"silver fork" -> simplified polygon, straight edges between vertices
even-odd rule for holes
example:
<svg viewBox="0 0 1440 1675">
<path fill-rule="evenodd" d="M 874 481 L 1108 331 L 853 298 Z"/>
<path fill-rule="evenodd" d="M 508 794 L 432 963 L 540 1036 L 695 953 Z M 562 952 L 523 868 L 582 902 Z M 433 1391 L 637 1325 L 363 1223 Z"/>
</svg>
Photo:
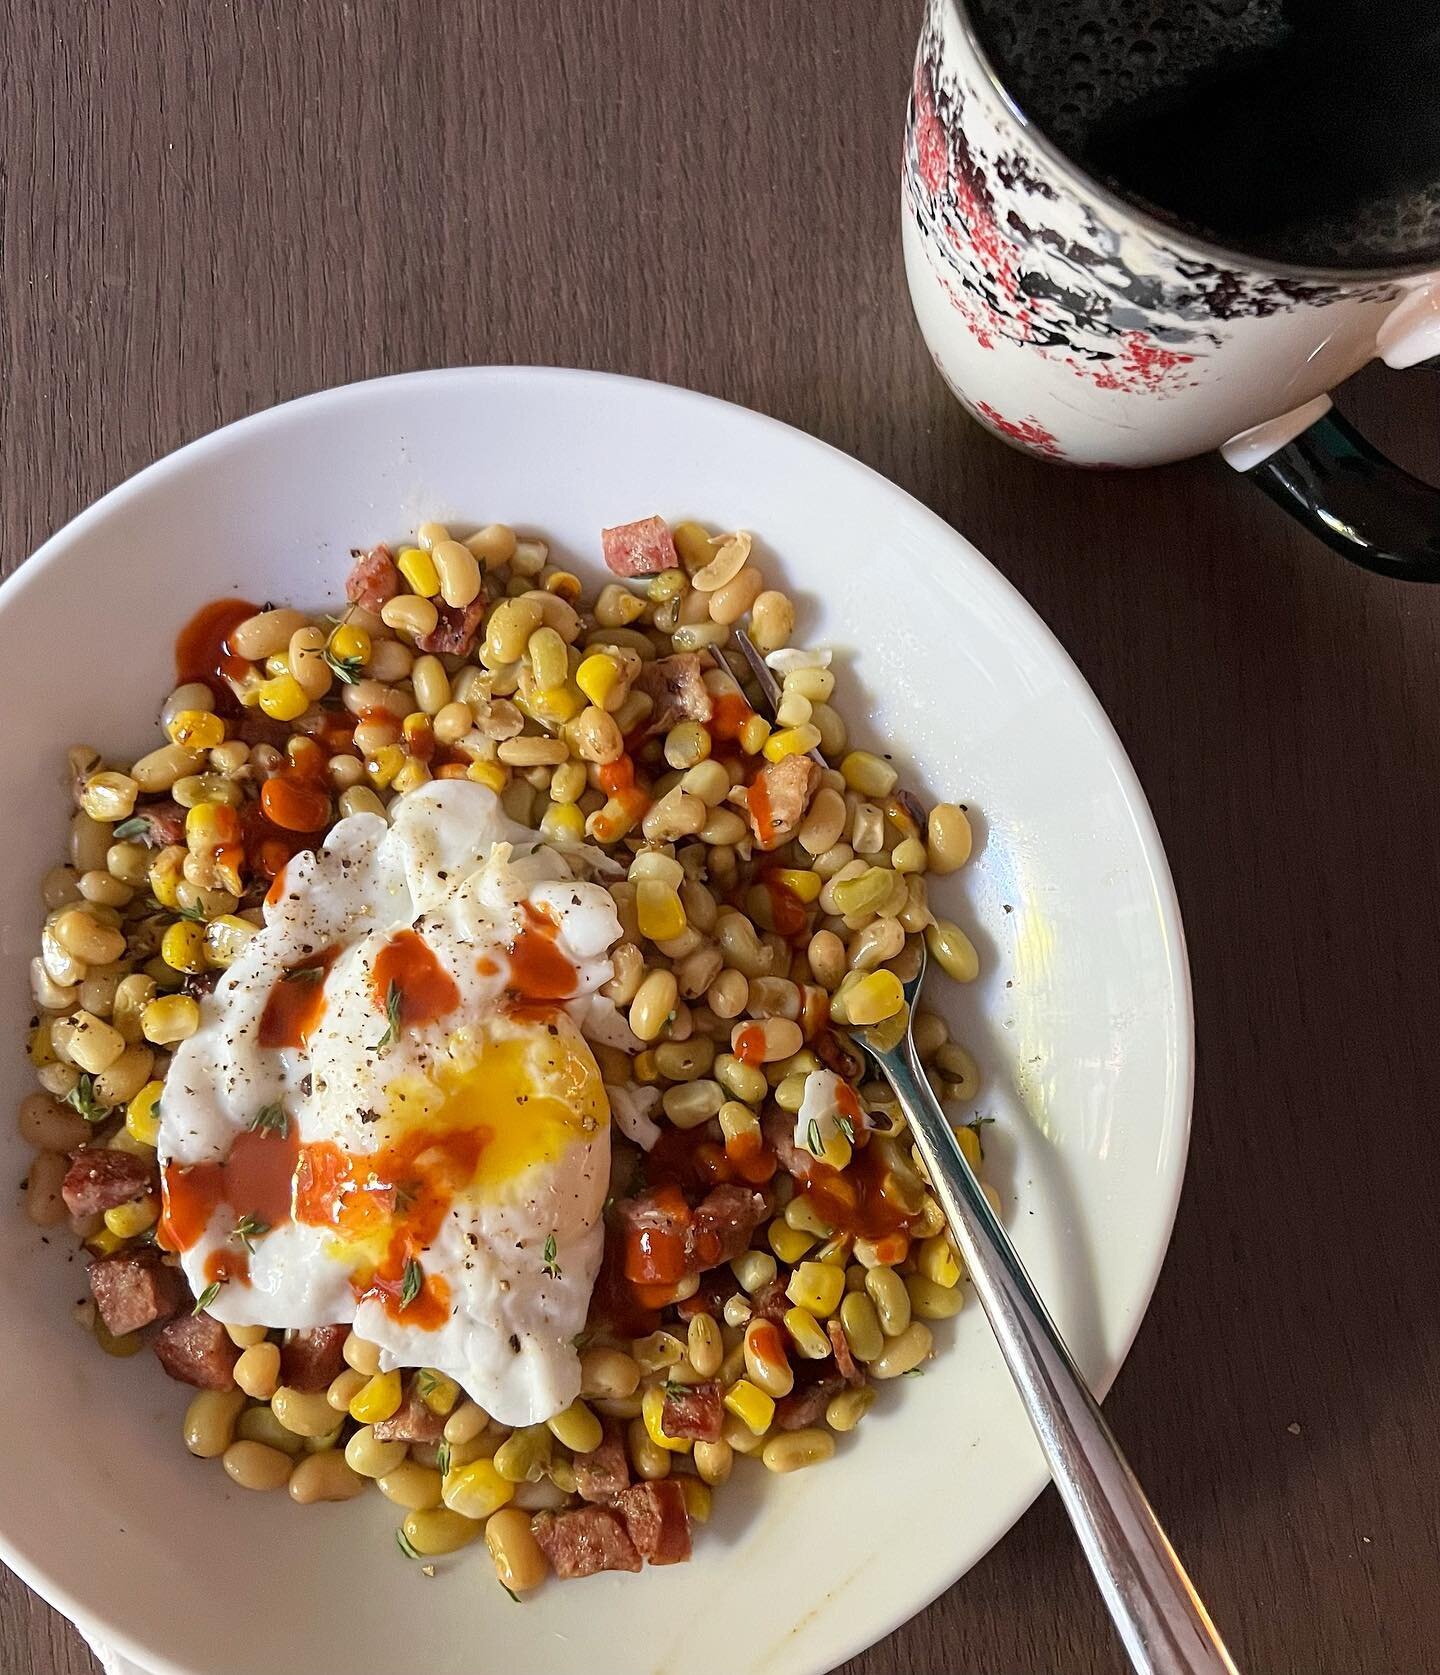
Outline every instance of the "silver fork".
<svg viewBox="0 0 1440 1675">
<path fill-rule="evenodd" d="M 1145 1675 L 1236 1675 L 1235 1666 L 1005 1230 L 991 1209 L 919 1062 L 910 1027 L 926 973 L 927 955 L 922 938 L 918 971 L 905 986 L 904 1029 L 852 1029 L 850 1033 L 889 1084 L 912 1133 L 948 1223 L 1046 1458 L 1059 1493 L 1134 1669 Z M 735 630 L 736 641 L 772 711 L 779 705 L 779 686 L 746 632 Z"/>
</svg>

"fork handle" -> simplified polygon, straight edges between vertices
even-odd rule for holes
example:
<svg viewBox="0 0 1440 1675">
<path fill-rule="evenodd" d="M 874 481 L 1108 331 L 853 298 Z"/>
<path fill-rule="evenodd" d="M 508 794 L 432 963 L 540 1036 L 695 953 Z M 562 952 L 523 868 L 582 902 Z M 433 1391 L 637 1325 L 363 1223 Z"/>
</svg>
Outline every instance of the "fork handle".
<svg viewBox="0 0 1440 1675">
<path fill-rule="evenodd" d="M 908 1034 L 899 1047 L 880 1056 L 924 1160 L 955 1240 L 1045 1454 L 1055 1483 L 1133 1666 L 1144 1675 L 1236 1675 L 1236 1668 L 1006 1233 L 990 1207 L 919 1064 Z"/>
</svg>

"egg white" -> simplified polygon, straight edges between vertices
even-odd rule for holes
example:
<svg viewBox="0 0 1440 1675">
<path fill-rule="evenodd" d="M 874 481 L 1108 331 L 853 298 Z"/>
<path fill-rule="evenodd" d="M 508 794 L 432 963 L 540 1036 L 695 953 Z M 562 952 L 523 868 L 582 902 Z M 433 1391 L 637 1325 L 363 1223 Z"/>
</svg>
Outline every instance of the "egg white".
<svg viewBox="0 0 1440 1675">
<path fill-rule="evenodd" d="M 486 1051 L 506 1042 L 531 1065 L 541 1093 L 550 1060 L 589 1066 L 599 1119 L 578 1126 L 560 1151 L 507 1179 L 458 1196 L 420 1261 L 449 1285 L 451 1314 L 436 1330 L 418 1330 L 371 1299 L 355 1302 L 352 1257 L 328 1228 L 289 1220 L 254 1241 L 247 1284 L 227 1283 L 208 1308 L 222 1322 L 297 1329 L 345 1321 L 382 1348 L 382 1366 L 427 1365 L 449 1374 L 504 1424 L 535 1423 L 561 1410 L 579 1391 L 575 1337 L 582 1330 L 603 1247 L 602 1207 L 609 1173 L 609 1114 L 597 1068 L 580 1036 L 638 1046 L 612 1005 L 596 992 L 613 974 L 607 951 L 622 934 L 613 903 L 603 885 L 575 876 L 587 860 L 574 849 L 563 854 L 506 818 L 493 792 L 473 782 L 440 780 L 399 801 L 392 825 L 375 815 L 350 816 L 334 826 L 322 849 L 292 859 L 264 925 L 202 1003 L 202 1025 L 177 1051 L 164 1087 L 158 1148 L 162 1165 L 219 1161 L 265 1106 L 281 1102 L 302 1144 L 329 1140 L 353 1160 L 384 1142 L 387 1106 L 399 1087 L 423 1085 L 475 1054 L 482 1086 Z M 461 991 L 456 1012 L 377 1048 L 387 1024 L 376 1008 L 369 974 L 376 955 L 395 930 L 414 926 Z M 558 927 L 554 942 L 576 971 L 576 994 L 548 1030 L 539 1018 L 509 1016 L 501 1003 L 511 978 L 508 951 L 523 920 L 524 902 L 545 912 Z M 260 1048 L 260 1019 L 280 974 L 333 947 L 340 950 L 324 980 L 325 1011 L 305 1050 Z M 222 1205 L 181 1261 L 197 1295 L 204 1288 L 206 1261 L 214 1251 L 234 1251 L 232 1210 Z"/>
</svg>

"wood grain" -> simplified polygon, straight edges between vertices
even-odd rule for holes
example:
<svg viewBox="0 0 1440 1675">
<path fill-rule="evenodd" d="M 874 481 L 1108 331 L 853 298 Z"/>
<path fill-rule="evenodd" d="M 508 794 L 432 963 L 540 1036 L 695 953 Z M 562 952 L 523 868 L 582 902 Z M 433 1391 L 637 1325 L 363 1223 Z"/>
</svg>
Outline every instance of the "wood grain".
<svg viewBox="0 0 1440 1675">
<path fill-rule="evenodd" d="M 919 0 L 840 3 L 451 0 L 120 0 L 0 1 L 9 68 L 1 111 L 0 551 L 7 569 L 99 493 L 160 454 L 220 423 L 317 387 L 410 367 L 490 361 L 591 365 L 689 384 L 776 414 L 859 456 L 940 511 L 1022 588 L 1072 652 L 1114 719 L 1151 798 L 1183 898 L 1195 978 L 1201 1061 L 1190 1172 L 1173 1248 L 1151 1312 L 1107 1409 L 1243 1667 L 1266 1674 L 1440 1669 L 1440 1543 L 1433 1417 L 1440 1402 L 1434 996 L 1440 928 L 1435 836 L 1440 827 L 1440 597 L 1347 570 L 1212 462 L 1123 477 L 1072 474 L 1020 458 L 972 427 L 941 389 L 912 323 L 897 251 L 898 151 Z M 928 1612 L 846 1667 L 848 1675 L 1120 1671 L 1121 1659 L 1052 1493 Z M 1414 469 L 1432 469 L 1440 397 L 1432 374 L 1362 376 L 1348 409 Z M 0 1583 L 0 1670 L 77 1675 L 96 1667 L 74 1633 L 7 1575 Z"/>
</svg>

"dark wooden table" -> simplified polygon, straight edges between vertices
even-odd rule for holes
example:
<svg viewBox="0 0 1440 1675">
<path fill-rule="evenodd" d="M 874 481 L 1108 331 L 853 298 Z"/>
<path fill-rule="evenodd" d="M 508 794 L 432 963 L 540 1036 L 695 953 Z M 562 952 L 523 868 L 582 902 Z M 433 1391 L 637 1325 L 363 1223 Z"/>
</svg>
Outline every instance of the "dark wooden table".
<svg viewBox="0 0 1440 1675">
<path fill-rule="evenodd" d="M 973 427 L 943 392 L 911 320 L 898 252 L 896 164 L 919 1 L 517 0 L 196 0 L 2 1 L 8 72 L 0 108 L 4 364 L 0 376 L 0 549 L 7 569 L 96 496 L 157 456 L 225 421 L 318 387 L 403 369 L 489 360 L 597 366 L 692 385 L 782 417 L 861 457 L 952 520 L 1028 595 L 1094 684 L 1134 758 L 1173 862 L 1190 937 L 1201 1053 L 1194 1142 L 1175 1242 L 1148 1319 L 1109 1403 L 1110 1416 L 1242 1666 L 1252 1673 L 1440 1670 L 1440 1519 L 1434 1439 L 1440 1372 L 1435 983 L 1440 936 L 1440 595 L 1365 577 L 1304 539 L 1262 498 L 1208 461 L 1131 477 L 1072 474 L 1020 458 Z M 1119 1671 L 1122 1661 L 1053 1493 L 935 1607 L 848 1666 L 848 1675 Z M 1432 466 L 1440 385 L 1423 373 L 1363 375 L 1345 405 L 1415 470 Z M 0 1670 L 12 1675 L 75 1675 L 96 1667 L 76 1635 L 7 1574 L 0 1581 Z"/>
</svg>

